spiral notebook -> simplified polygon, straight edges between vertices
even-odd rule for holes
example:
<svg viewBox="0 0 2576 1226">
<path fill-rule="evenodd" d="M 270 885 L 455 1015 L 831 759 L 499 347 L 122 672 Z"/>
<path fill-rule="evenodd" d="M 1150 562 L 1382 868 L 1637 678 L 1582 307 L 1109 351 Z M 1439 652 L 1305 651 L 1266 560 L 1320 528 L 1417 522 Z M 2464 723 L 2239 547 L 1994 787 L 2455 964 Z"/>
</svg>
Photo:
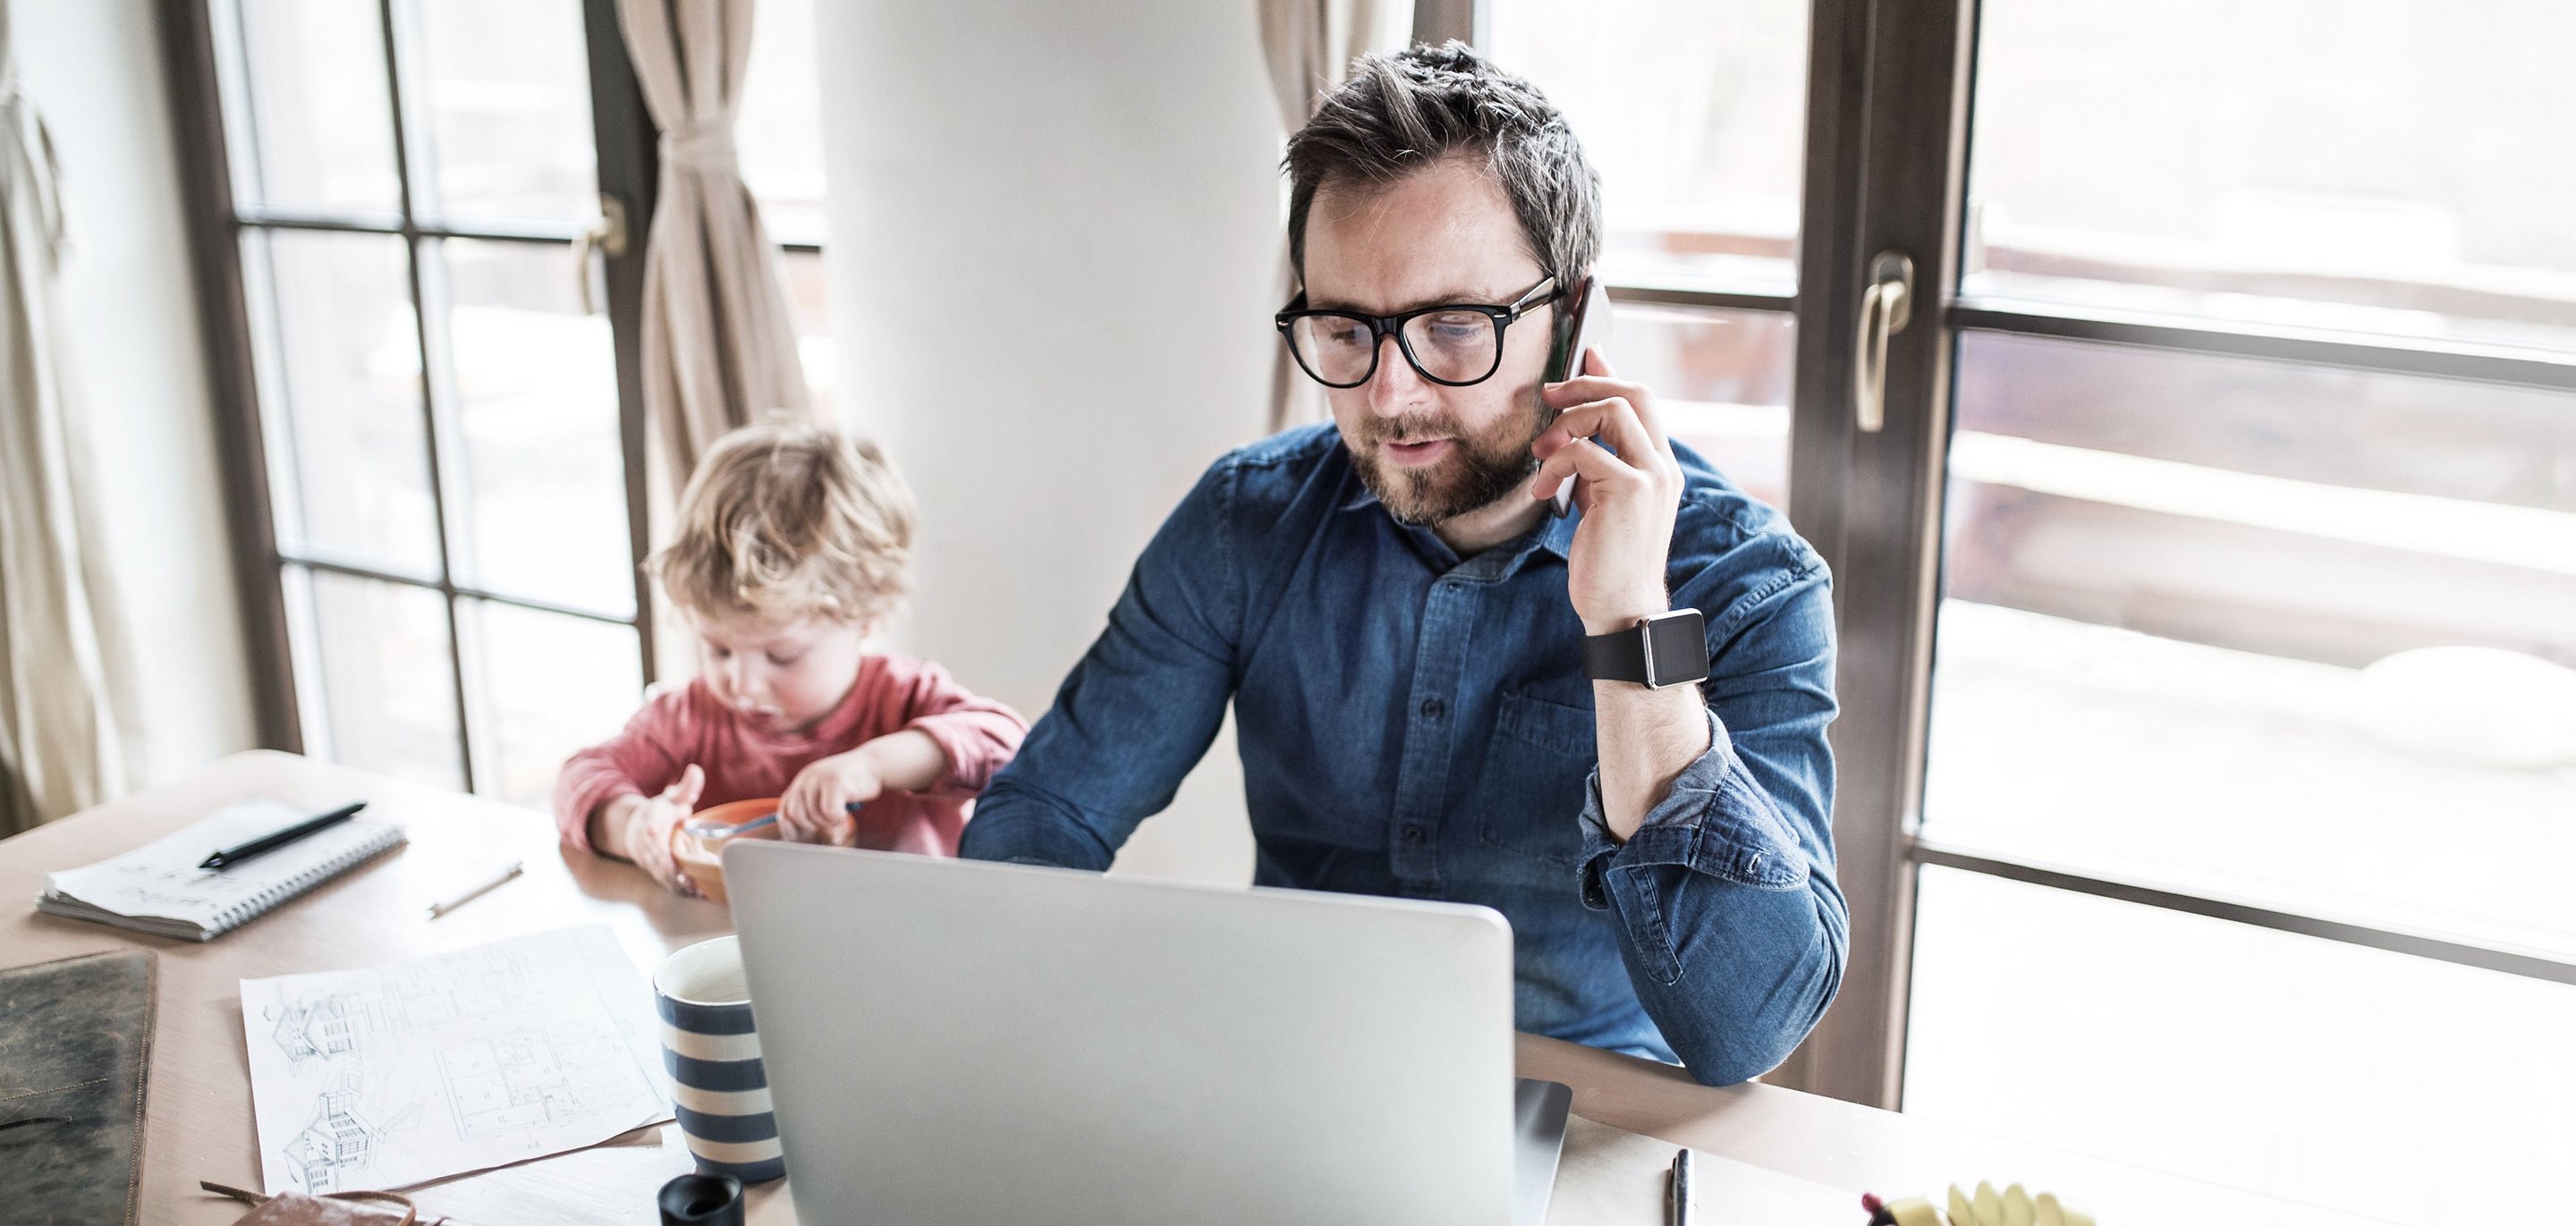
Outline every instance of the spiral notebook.
<svg viewBox="0 0 2576 1226">
<path fill-rule="evenodd" d="M 49 874 L 37 904 L 40 911 L 181 939 L 205 941 L 230 930 L 406 842 L 402 826 L 363 813 L 300 840 L 219 871 L 197 867 L 215 850 L 238 845 L 312 817 L 313 813 L 264 798 L 228 805 L 180 830 L 124 855 L 80 868 Z"/>
</svg>

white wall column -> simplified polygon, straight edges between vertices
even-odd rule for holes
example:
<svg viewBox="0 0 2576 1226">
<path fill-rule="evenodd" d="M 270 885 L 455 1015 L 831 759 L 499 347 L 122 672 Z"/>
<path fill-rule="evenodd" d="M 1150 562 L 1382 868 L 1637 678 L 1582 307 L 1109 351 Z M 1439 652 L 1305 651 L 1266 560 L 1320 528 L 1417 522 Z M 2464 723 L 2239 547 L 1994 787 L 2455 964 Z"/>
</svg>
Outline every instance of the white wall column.
<svg viewBox="0 0 2576 1226">
<path fill-rule="evenodd" d="M 916 601 L 895 642 L 946 664 L 968 685 L 1038 714 L 1104 622 L 1137 552 L 1210 461 L 1263 430 L 1281 200 L 1276 120 L 1259 52 L 1254 5 L 1184 0 L 852 0 L 817 7 L 831 223 L 831 289 L 843 420 L 883 440 L 917 489 L 923 508 Z M 1243 881 L 1250 870 L 1239 774 L 1229 731 L 1165 815 L 1145 824 L 1121 869 Z"/>
</svg>

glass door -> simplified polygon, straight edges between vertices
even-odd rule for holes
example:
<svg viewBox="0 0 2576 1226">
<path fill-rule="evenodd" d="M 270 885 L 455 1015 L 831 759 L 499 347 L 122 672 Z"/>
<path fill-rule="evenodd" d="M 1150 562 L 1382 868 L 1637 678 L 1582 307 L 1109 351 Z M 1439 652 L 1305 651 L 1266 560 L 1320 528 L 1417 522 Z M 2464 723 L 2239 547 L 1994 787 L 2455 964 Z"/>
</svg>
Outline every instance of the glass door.
<svg viewBox="0 0 2576 1226">
<path fill-rule="evenodd" d="M 2540 62 L 2576 37 L 2564 7 L 2533 0 L 2476 16 L 2425 0 L 2373 4 L 1818 0 L 1811 92 L 1791 485 L 1794 517 L 1834 564 L 1843 618 L 1840 845 L 1854 912 L 1853 956 L 1835 1013 L 1781 1080 L 1964 1125 L 2403 1222 L 2497 1221 L 2540 1209 L 2537 1175 L 2576 1151 L 2576 894 L 2560 884 L 2576 861 L 2576 240 L 2563 204 L 2576 180 L 2576 82 Z"/>
</svg>

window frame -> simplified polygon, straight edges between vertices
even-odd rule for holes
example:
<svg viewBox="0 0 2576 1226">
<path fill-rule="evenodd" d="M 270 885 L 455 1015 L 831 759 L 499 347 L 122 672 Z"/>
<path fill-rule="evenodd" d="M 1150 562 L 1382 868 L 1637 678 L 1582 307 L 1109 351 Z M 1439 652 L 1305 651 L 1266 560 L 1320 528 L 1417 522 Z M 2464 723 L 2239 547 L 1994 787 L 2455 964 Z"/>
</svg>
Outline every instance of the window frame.
<svg viewBox="0 0 2576 1226">
<path fill-rule="evenodd" d="M 1796 320 L 1790 444 L 1791 518 L 1836 571 L 1842 715 L 1832 732 L 1840 782 L 1834 821 L 1839 876 L 1851 909 L 1850 948 L 1838 1000 L 1806 1044 L 1766 1080 L 1891 1109 L 1901 1107 L 1917 878 L 1931 864 L 2542 980 L 2576 984 L 2576 956 L 2316 909 L 2171 878 L 2062 864 L 2016 850 L 1921 835 L 1952 393 L 1958 340 L 1966 331 L 2089 341 L 2191 355 L 2242 358 L 2576 392 L 2576 353 L 2179 318 L 1961 293 L 1978 0 L 1811 0 L 1796 294 L 1778 296 L 1611 282 L 1614 303 L 1786 312 Z M 1883 430 L 1863 433 L 1853 422 L 1850 348 L 1869 262 L 1887 249 L 1906 250 L 1917 264 L 1914 325 L 1890 338 Z M 1417 8 L 1416 38 L 1481 41 L 1488 0 L 1427 0 Z"/>
<path fill-rule="evenodd" d="M 243 34 L 236 10 L 220 0 L 162 0 L 160 21 L 174 135 L 210 385 L 215 405 L 217 447 L 248 654 L 258 744 L 298 753 L 307 747 L 297 661 L 286 582 L 289 567 L 435 592 L 443 603 L 460 767 L 466 791 L 484 790 L 496 774 L 464 603 L 478 601 L 632 629 L 645 684 L 657 681 L 654 592 L 640 565 L 649 547 L 642 357 L 643 249 L 654 209 L 658 140 L 619 30 L 615 0 L 581 0 L 598 189 L 604 215 L 623 222 L 597 249 L 611 334 L 633 589 L 631 614 L 589 609 L 458 582 L 451 549 L 450 478 L 440 465 L 460 452 L 430 364 L 439 351 L 424 301 L 424 246 L 453 239 L 568 247 L 583 236 L 580 226 L 423 219 L 417 215 L 413 152 L 422 131 L 407 109 L 418 49 L 407 45 L 404 0 L 375 0 L 400 201 L 396 217 L 245 205 L 235 195 L 235 146 L 251 131 L 226 87 L 222 65 Z M 397 237 L 404 243 L 406 292 L 414 313 L 414 342 L 424 362 L 420 396 L 438 559 L 437 576 L 411 574 L 280 541 L 271 478 L 273 460 L 260 387 L 258 340 L 242 250 L 250 233 L 351 233 Z"/>
</svg>

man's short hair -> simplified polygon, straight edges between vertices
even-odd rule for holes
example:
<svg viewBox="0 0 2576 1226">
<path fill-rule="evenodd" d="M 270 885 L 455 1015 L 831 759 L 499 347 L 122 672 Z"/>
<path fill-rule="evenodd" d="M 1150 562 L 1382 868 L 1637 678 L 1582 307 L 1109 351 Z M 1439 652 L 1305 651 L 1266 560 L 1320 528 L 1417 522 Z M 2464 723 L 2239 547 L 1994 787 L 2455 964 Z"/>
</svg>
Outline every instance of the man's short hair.
<svg viewBox="0 0 2576 1226">
<path fill-rule="evenodd" d="M 1309 122 L 1288 141 L 1285 166 L 1291 181 L 1289 232 L 1291 259 L 1302 278 L 1306 225 L 1315 195 L 1328 181 L 1338 187 L 1387 185 L 1448 157 L 1474 157 L 1494 176 L 1513 206 L 1532 256 L 1567 289 L 1593 266 L 1601 245 L 1599 181 L 1564 116 L 1527 80 L 1501 70 L 1465 44 L 1454 40 L 1438 47 L 1419 45 L 1402 52 L 1365 55 L 1354 62 L 1346 80 L 1323 98 Z"/>
</svg>

